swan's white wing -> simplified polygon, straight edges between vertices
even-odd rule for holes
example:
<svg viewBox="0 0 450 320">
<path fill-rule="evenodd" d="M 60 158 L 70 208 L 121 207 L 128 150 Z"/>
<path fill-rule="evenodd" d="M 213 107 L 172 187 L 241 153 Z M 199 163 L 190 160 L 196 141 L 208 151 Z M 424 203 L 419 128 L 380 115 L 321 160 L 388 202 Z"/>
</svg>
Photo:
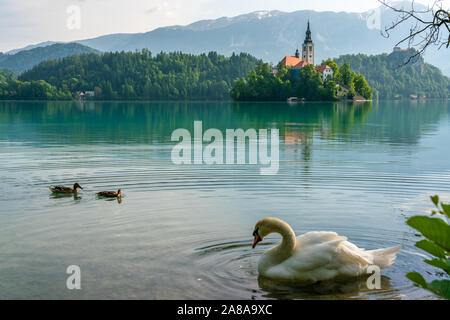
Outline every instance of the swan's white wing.
<svg viewBox="0 0 450 320">
<path fill-rule="evenodd" d="M 330 279 L 339 276 L 355 276 L 360 275 L 370 262 L 370 258 L 363 250 L 348 242 L 346 237 L 340 236 L 333 232 L 310 232 L 297 238 L 297 244 L 296 249 L 292 256 L 281 263 L 268 268 L 263 275 L 273 279 L 286 280 L 310 280 L 314 281 Z"/>
<path fill-rule="evenodd" d="M 299 236 L 296 239 L 297 246 L 309 246 L 318 244 L 335 240 L 347 240 L 347 238 L 343 236 L 339 236 L 336 232 L 320 231 L 312 231 Z"/>
</svg>

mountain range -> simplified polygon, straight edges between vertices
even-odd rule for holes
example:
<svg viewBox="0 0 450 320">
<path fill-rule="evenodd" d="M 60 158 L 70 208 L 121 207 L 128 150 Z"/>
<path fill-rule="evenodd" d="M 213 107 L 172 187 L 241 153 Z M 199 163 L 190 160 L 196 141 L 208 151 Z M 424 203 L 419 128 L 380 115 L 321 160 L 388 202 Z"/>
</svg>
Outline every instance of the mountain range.
<svg viewBox="0 0 450 320">
<path fill-rule="evenodd" d="M 230 55 L 234 52 L 244 52 L 249 53 L 256 57 L 275 64 L 287 55 L 293 55 L 296 49 L 300 48 L 304 39 L 308 20 L 310 21 L 313 40 L 315 44 L 316 64 L 330 57 L 336 58 L 341 55 L 354 53 L 375 54 L 386 52 L 391 52 L 397 41 L 409 33 L 409 25 L 405 24 L 400 25 L 388 38 L 382 36 L 380 30 L 372 27 L 378 25 L 374 21 L 382 28 L 391 24 L 396 18 L 396 14 L 390 8 L 381 7 L 364 13 L 332 12 L 321 12 L 306 10 L 297 11 L 288 13 L 279 11 L 259 11 L 230 18 L 226 17 L 213 20 L 202 20 L 186 26 L 175 26 L 159 28 L 145 33 L 125 34 L 114 34 L 76 41 L 75 42 L 99 51 L 132 51 L 146 48 L 155 53 L 163 51 L 179 51 L 196 54 L 213 51 L 226 55 Z M 439 67 L 445 75 L 450 75 L 450 50 L 443 48 L 439 50 L 433 47 L 427 50 L 425 57 L 425 61 Z M 16 49 L 6 55 L 17 55 L 24 51 L 33 51 L 42 46 L 54 46 L 54 42 L 48 41 L 44 43 L 26 47 L 25 50 Z M 410 2 L 398 2 L 396 6 L 410 6 Z M 416 9 L 423 9 L 418 4 Z M 0 68 L 2 64 L 0 55 Z"/>
</svg>

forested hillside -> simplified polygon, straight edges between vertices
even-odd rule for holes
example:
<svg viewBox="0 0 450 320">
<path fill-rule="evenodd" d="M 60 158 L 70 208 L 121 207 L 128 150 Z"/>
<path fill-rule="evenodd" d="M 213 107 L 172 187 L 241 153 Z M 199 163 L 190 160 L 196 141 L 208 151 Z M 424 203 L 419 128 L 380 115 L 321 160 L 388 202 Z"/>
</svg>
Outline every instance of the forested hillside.
<svg viewBox="0 0 450 320">
<path fill-rule="evenodd" d="M 185 54 L 177 52 L 171 53 L 160 53 L 155 56 L 145 49 L 140 52 L 125 52 L 105 53 L 101 55 L 93 54 L 84 54 L 71 56 L 61 59 L 45 61 L 20 76 L 18 80 L 25 81 L 44 80 L 64 92 L 69 92 L 73 95 L 80 91 L 95 91 L 95 99 L 128 99 L 175 100 L 194 100 L 198 99 L 217 100 L 230 99 L 229 92 L 235 79 L 244 76 L 257 65 L 258 60 L 251 55 L 243 53 L 226 57 L 213 52 L 199 55 Z"/>
<path fill-rule="evenodd" d="M 350 63 L 351 67 L 355 72 L 363 74 L 374 91 L 374 99 L 393 99 L 408 98 L 412 95 L 429 98 L 446 98 L 450 97 L 450 79 L 444 76 L 439 69 L 429 64 L 423 63 L 420 57 L 415 63 L 412 63 L 403 66 L 406 56 L 400 52 L 394 52 L 390 54 L 373 55 L 369 56 L 361 54 L 355 55 L 344 55 L 335 60 L 338 65 L 343 65 L 346 61 Z"/>
<path fill-rule="evenodd" d="M 77 43 L 59 44 L 59 43 L 48 46 L 33 48 L 29 50 L 25 50 L 12 54 L 0 54 L 0 68 L 12 70 L 18 73 L 25 71 L 45 60 L 61 58 L 75 54 L 88 53 L 100 53 L 96 50 Z"/>
</svg>

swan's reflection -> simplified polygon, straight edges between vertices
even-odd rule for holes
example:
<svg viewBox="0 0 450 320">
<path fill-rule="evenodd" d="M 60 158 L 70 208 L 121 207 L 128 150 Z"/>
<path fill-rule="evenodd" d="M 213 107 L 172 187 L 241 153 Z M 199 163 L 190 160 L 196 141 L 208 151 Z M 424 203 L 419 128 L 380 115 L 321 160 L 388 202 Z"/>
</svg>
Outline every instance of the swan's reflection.
<svg viewBox="0 0 450 320">
<path fill-rule="evenodd" d="M 382 300 L 383 296 L 391 297 L 399 291 L 392 287 L 389 277 L 381 275 L 381 289 L 368 289 L 367 284 L 367 277 L 352 278 L 323 281 L 315 283 L 281 283 L 259 276 L 258 281 L 259 287 L 263 290 L 267 292 L 264 296 L 268 298 L 279 299 L 367 299 L 373 298 L 374 295 L 378 295 Z"/>
</svg>

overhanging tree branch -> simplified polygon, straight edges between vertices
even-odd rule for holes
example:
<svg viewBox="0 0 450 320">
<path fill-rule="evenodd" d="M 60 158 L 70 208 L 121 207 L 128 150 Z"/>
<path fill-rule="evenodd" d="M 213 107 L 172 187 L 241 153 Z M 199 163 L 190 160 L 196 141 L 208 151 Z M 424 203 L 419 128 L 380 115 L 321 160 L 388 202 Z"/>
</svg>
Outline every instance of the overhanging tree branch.
<svg viewBox="0 0 450 320">
<path fill-rule="evenodd" d="M 435 0 L 432 6 L 424 10 L 420 10 L 416 9 L 414 0 L 411 3 L 411 7 L 407 9 L 395 7 L 386 0 L 377 0 L 383 5 L 399 14 L 396 19 L 390 26 L 385 28 L 382 34 L 384 37 L 389 38 L 392 31 L 402 24 L 410 22 L 412 23 L 409 34 L 396 43 L 396 47 L 407 42 L 408 47 L 416 49 L 414 54 L 410 56 L 404 64 L 407 64 L 417 57 L 423 54 L 430 45 L 437 46 L 439 50 L 444 46 L 449 49 L 450 43 L 450 17 L 449 8 L 444 8 L 444 0 Z"/>
</svg>

